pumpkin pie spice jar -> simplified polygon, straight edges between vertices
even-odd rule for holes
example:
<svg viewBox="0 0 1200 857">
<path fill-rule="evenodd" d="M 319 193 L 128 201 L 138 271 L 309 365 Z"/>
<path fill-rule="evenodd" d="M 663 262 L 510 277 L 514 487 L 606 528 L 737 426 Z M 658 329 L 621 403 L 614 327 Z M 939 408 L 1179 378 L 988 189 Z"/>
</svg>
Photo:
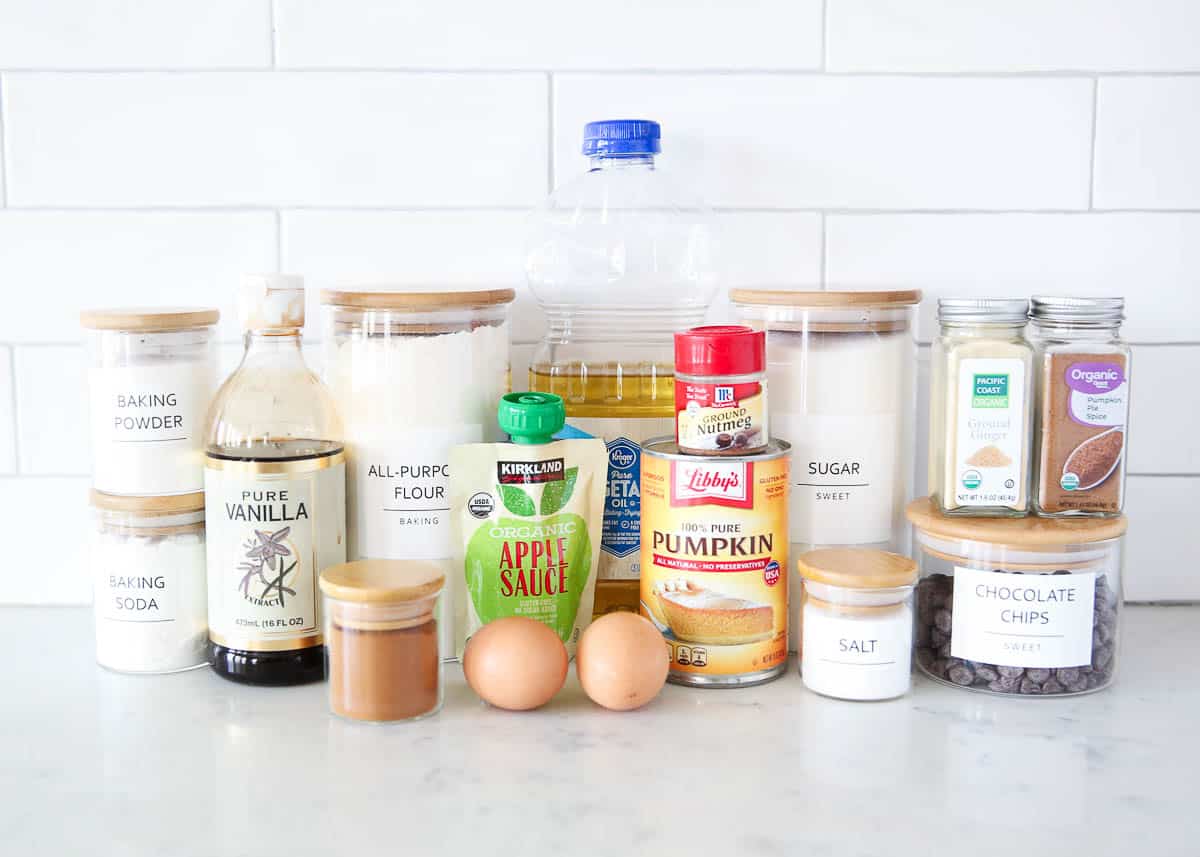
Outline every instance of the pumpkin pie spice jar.
<svg viewBox="0 0 1200 857">
<path fill-rule="evenodd" d="M 442 670 L 436 609 L 445 581 L 444 569 L 436 562 L 408 560 L 365 560 L 336 565 L 321 572 L 320 585 L 324 598 L 325 635 L 331 711 L 350 720 L 384 723 L 412 720 L 429 716 L 439 711 L 443 701 Z"/>
</svg>

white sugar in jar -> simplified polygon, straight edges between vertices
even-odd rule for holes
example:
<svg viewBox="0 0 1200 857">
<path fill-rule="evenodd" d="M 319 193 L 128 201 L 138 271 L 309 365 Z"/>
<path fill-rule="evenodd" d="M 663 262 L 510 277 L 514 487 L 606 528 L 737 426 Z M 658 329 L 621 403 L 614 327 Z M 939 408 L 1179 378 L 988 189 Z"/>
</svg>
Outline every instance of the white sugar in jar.
<svg viewBox="0 0 1200 857">
<path fill-rule="evenodd" d="M 806 687 L 822 695 L 849 700 L 869 701 L 891 699 L 905 694 L 910 690 L 913 629 L 913 590 L 917 575 L 916 563 L 909 558 L 882 551 L 866 549 L 827 549 L 807 552 L 798 559 L 798 569 L 803 582 L 800 673 Z"/>
<path fill-rule="evenodd" d="M 81 324 L 88 329 L 90 417 L 94 487 L 101 492 L 123 495 L 163 495 L 184 494 L 203 490 L 203 421 L 219 380 L 213 329 L 219 318 L 217 309 L 96 309 L 81 313 Z"/>
<path fill-rule="evenodd" d="M 208 644 L 204 501 L 203 493 L 160 497 L 122 497 L 93 491 L 91 498 L 94 520 L 90 549 L 93 580 L 97 663 L 113 671 L 133 673 L 171 673 L 206 665 Z"/>
<path fill-rule="evenodd" d="M 509 307 L 516 294 L 510 289 L 428 292 L 334 290 L 321 292 L 325 312 L 325 378 L 337 402 L 343 422 L 347 464 L 347 559 L 440 560 L 452 555 L 448 455 L 455 444 L 502 440 L 495 417 L 499 400 L 509 389 Z M 452 615 L 440 617 L 445 651 L 453 651 L 453 617 L 465 613 L 465 595 L 459 575 L 449 582 L 444 604 L 453 605 Z"/>
</svg>

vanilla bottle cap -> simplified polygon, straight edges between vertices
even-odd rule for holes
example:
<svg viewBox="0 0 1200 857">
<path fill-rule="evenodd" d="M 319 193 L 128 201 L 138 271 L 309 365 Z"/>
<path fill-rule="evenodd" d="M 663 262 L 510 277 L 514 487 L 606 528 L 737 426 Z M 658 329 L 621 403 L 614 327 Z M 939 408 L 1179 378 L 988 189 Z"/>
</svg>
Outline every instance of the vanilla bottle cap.
<svg viewBox="0 0 1200 857">
<path fill-rule="evenodd" d="M 295 329 L 303 327 L 305 322 L 305 293 L 303 277 L 295 275 L 273 274 L 244 275 L 239 293 L 238 314 L 243 330 Z"/>
</svg>

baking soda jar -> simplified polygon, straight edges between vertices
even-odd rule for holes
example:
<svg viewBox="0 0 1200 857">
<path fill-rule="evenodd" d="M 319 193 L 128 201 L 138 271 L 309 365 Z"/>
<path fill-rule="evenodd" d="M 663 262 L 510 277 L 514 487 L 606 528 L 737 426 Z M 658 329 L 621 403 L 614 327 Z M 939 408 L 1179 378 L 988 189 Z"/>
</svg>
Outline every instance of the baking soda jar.
<svg viewBox="0 0 1200 857">
<path fill-rule="evenodd" d="M 641 441 L 674 432 L 673 332 L 699 325 L 713 297 L 716 284 L 712 214 L 700 200 L 657 169 L 655 159 L 660 150 L 660 125 L 649 120 L 612 120 L 589 123 L 584 130 L 583 152 L 590 160 L 589 171 L 555 191 L 538 214 L 527 256 L 528 283 L 546 315 L 546 332 L 531 361 L 529 389 L 558 394 L 565 400 L 568 424 L 562 436 L 598 436 L 607 441 L 609 468 L 595 609 L 597 615 L 617 609 L 638 610 L 639 585 Z"/>
</svg>

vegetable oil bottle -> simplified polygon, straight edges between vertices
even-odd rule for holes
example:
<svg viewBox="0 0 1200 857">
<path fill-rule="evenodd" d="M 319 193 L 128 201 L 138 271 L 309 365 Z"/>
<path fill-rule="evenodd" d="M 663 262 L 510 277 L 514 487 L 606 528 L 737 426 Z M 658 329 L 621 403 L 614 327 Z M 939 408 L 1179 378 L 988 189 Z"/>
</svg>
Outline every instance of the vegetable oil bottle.
<svg viewBox="0 0 1200 857">
<path fill-rule="evenodd" d="M 660 124 L 646 120 L 610 120 L 585 125 L 582 153 L 591 160 L 587 173 L 557 189 L 538 213 L 526 260 L 529 286 L 546 314 L 546 332 L 530 364 L 530 389 L 558 394 L 565 400 L 568 424 L 559 437 L 603 437 L 608 449 L 608 479 L 594 612 L 598 615 L 620 609 L 638 610 L 640 559 L 640 444 L 651 436 L 671 434 L 674 412 L 673 333 L 700 324 L 713 297 L 717 279 L 712 216 L 707 206 L 656 168 L 655 157 L 660 151 Z"/>
</svg>

